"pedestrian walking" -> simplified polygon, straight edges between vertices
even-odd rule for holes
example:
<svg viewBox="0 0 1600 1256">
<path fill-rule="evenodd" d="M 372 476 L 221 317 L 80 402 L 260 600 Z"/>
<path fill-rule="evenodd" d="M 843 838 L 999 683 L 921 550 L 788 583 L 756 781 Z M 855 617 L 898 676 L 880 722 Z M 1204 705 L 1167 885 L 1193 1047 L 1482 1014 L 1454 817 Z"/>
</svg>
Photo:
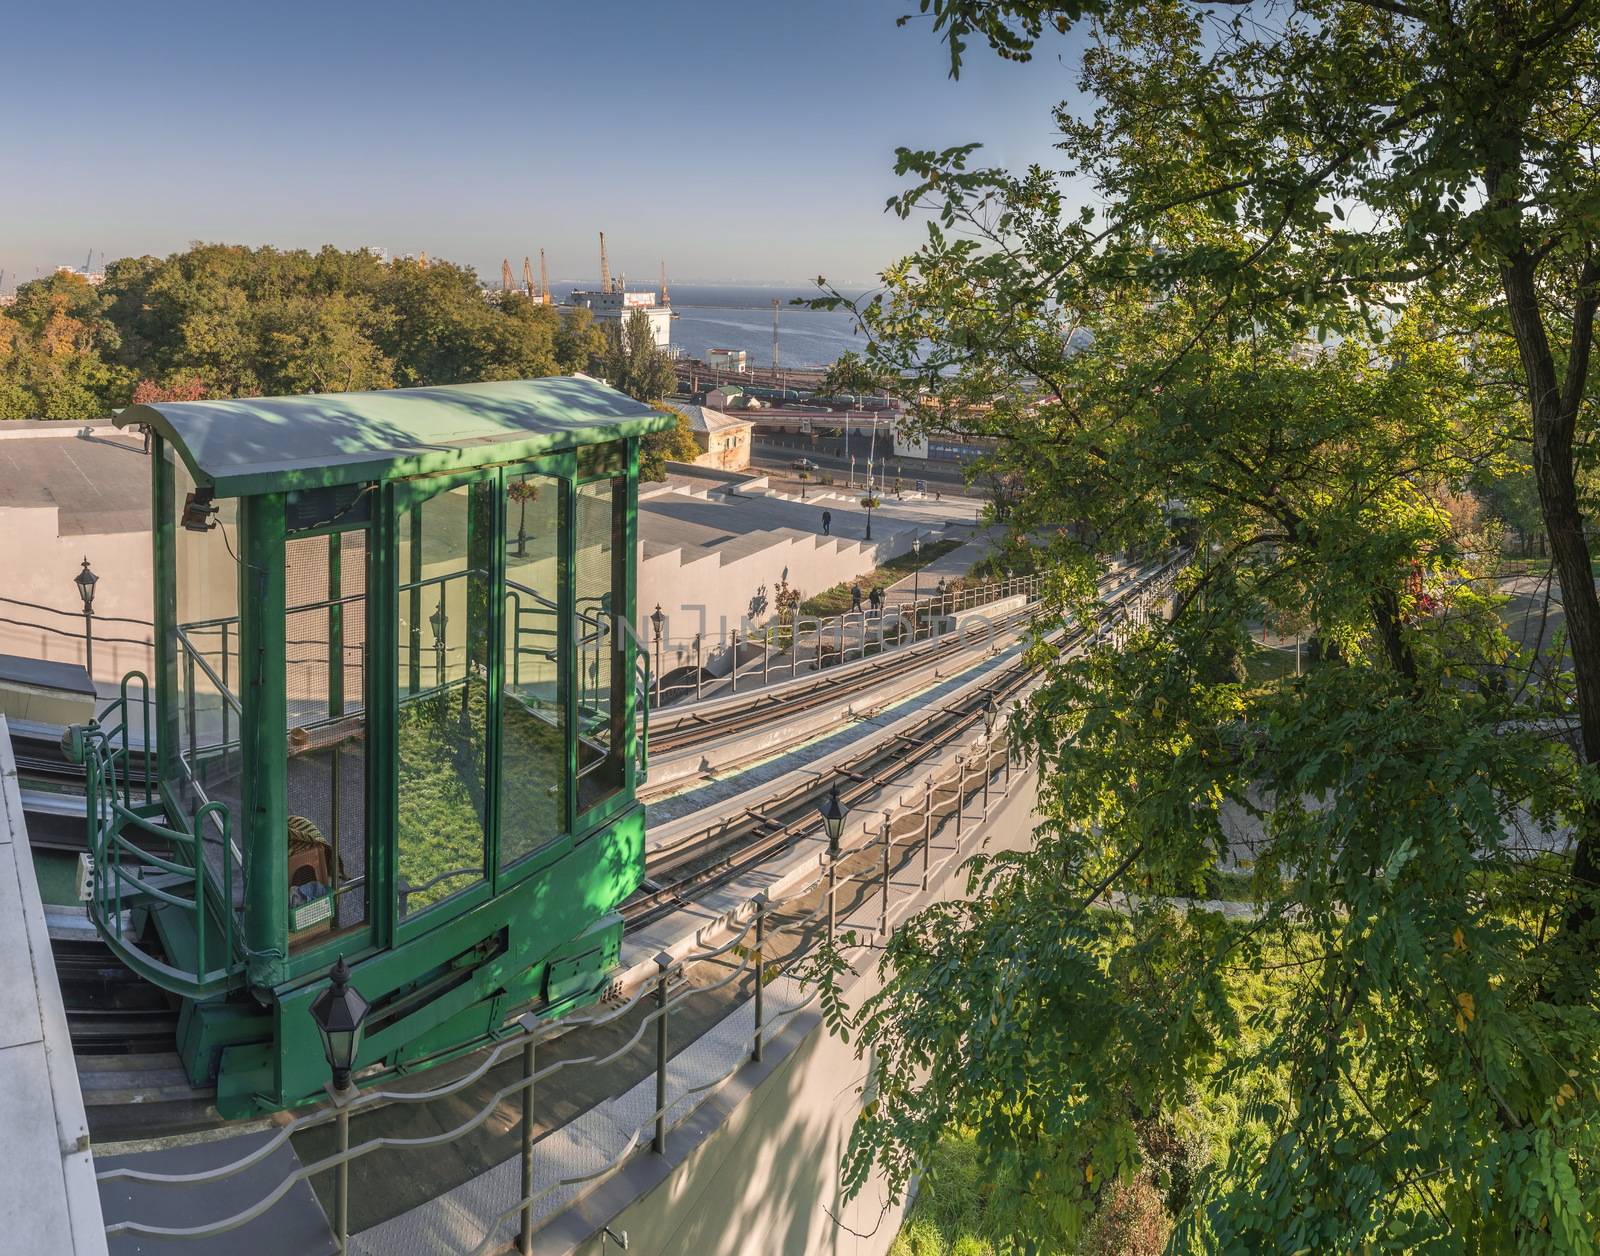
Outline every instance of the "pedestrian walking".
<svg viewBox="0 0 1600 1256">
<path fill-rule="evenodd" d="M 831 523 L 832 516 L 830 510 L 824 510 L 821 515 L 822 532 L 824 536 L 830 535 Z"/>
<path fill-rule="evenodd" d="M 874 585 L 869 595 L 870 604 L 873 612 L 876 615 L 881 616 L 884 598 L 884 592 L 881 586 Z"/>
<path fill-rule="evenodd" d="M 851 593 L 852 599 L 852 612 L 862 612 L 862 592 L 858 582 L 852 585 Z"/>
</svg>

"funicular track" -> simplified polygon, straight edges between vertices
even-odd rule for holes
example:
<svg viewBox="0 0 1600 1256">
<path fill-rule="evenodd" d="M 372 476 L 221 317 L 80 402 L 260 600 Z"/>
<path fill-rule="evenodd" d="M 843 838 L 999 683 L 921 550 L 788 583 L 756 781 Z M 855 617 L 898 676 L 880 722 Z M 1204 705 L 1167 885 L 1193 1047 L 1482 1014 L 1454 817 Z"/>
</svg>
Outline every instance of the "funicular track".
<svg viewBox="0 0 1600 1256">
<path fill-rule="evenodd" d="M 261 1122 L 223 1122 L 212 1105 L 213 1089 L 189 1084 L 174 1050 L 177 1014 L 167 996 L 129 971 L 96 939 L 56 939 L 53 948 L 92 1133 L 99 1144 L 163 1139 L 218 1127 L 251 1127 Z M 816 826 L 816 804 L 832 777 L 790 786 L 748 808 L 733 822 L 722 822 L 652 851 L 646 862 L 646 887 L 621 907 L 627 931 L 634 932 L 784 850 Z M 981 723 L 989 700 L 1003 703 L 1027 684 L 1034 670 L 1019 658 L 961 697 L 932 708 L 916 733 L 890 732 L 834 768 L 846 781 L 840 797 L 849 806 L 906 776 Z M 758 690 L 741 716 L 747 725 L 843 699 L 886 682 L 886 667 L 854 669 L 829 683 L 825 672 L 787 700 L 780 714 Z M 1048 638 L 1062 651 L 1084 642 L 1171 569 L 1172 563 L 1130 577 L 1105 599 L 1098 624 L 1058 628 Z M 45 731 L 29 729 L 25 742 L 30 759 L 65 780 L 72 769 Z M 961 648 L 949 633 L 938 651 L 904 649 L 906 671 Z M 731 735 L 730 723 L 687 721 L 686 734 L 709 740 Z M 995 621 L 1002 624 L 1032 617 L 1034 606 Z"/>
<path fill-rule="evenodd" d="M 652 713 L 649 744 L 652 755 L 676 753 L 710 740 L 719 740 L 771 724 L 778 720 L 875 690 L 896 677 L 972 648 L 953 631 L 919 644 L 890 649 L 848 663 L 832 665 L 808 676 L 739 694 L 744 701 L 733 704 L 731 694 L 714 699 L 715 707 L 708 712 L 695 709 L 700 703 L 685 707 L 666 706 Z M 1038 603 L 996 617 L 990 622 L 995 631 L 1007 631 L 1033 618 Z M 982 613 L 980 605 L 961 614 Z"/>
<path fill-rule="evenodd" d="M 875 740 L 853 757 L 835 765 L 832 775 L 797 784 L 745 811 L 738 819 L 695 832 L 650 853 L 646 866 L 647 889 L 633 896 L 621 909 L 628 931 L 636 930 L 690 902 L 699 894 L 763 863 L 818 827 L 817 804 L 839 775 L 849 782 L 840 788 L 840 800 L 851 808 L 881 789 L 914 774 L 915 769 L 980 724 L 989 702 L 1004 703 L 1028 684 L 1034 669 L 1021 658 L 994 673 L 989 683 L 930 710 L 917 735 L 897 731 Z M 1130 579 L 1103 603 L 1099 623 L 1109 622 L 1171 567 L 1170 563 Z M 1059 628 L 1050 638 L 1058 651 L 1068 650 L 1095 634 L 1100 624 Z M 875 688 L 884 678 L 867 671 L 863 676 Z"/>
</svg>

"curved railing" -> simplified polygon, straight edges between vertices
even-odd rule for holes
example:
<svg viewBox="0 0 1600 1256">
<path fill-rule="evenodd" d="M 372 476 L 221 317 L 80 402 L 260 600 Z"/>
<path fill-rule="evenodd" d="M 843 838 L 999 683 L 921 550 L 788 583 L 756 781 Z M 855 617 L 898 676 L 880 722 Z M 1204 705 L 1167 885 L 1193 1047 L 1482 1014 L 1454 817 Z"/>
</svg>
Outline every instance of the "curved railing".
<svg viewBox="0 0 1600 1256">
<path fill-rule="evenodd" d="M 91 863 L 89 914 L 105 943 L 129 968 L 162 988 L 188 998 L 205 998 L 228 989 L 242 969 L 232 911 L 234 868 L 230 813 L 223 803 L 209 802 L 196 810 L 186 831 L 168 826 L 157 789 L 151 732 L 149 681 L 136 671 L 123 679 L 119 697 L 84 728 L 81 752 L 86 771 L 87 839 Z M 129 908 L 148 904 L 188 915 L 195 939 L 193 970 L 179 967 L 147 951 L 130 927 Z M 217 841 L 221 852 L 221 904 L 214 904 L 207 892 L 208 868 L 205 851 L 207 840 Z M 129 723 L 136 709 L 143 736 L 138 747 L 129 742 Z M 143 784 L 136 789 L 129 768 L 131 759 L 141 760 Z M 130 683 L 137 684 L 137 699 L 130 695 Z"/>
</svg>

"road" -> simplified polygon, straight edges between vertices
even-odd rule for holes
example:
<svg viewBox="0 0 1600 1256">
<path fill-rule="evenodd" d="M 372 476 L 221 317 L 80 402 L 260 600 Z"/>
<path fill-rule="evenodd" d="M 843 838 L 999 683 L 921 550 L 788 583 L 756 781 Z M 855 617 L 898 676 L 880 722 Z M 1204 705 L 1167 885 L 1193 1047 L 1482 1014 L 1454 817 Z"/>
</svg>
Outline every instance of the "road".
<svg viewBox="0 0 1600 1256">
<path fill-rule="evenodd" d="M 849 459 L 841 453 L 829 451 L 824 445 L 842 446 L 843 441 L 818 438 L 818 446 L 814 451 L 808 438 L 797 436 L 792 438 L 760 437 L 754 441 L 752 461 L 764 469 L 788 470 L 793 459 L 804 456 L 828 471 L 847 475 L 850 467 Z M 892 486 L 897 467 L 907 489 L 915 479 L 923 479 L 942 492 L 966 495 L 966 484 L 960 469 L 953 464 L 931 464 L 924 460 L 895 458 L 891 452 L 887 461 L 888 484 Z M 867 455 L 864 442 L 858 437 L 854 444 L 856 455 L 856 475 L 861 482 L 865 481 Z"/>
</svg>

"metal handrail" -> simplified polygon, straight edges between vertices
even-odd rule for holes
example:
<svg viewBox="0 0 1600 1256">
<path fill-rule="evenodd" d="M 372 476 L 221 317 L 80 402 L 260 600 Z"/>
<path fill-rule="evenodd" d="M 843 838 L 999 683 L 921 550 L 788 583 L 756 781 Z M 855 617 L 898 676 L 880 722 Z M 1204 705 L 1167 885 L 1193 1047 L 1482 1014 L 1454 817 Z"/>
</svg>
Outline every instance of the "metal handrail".
<svg viewBox="0 0 1600 1256">
<path fill-rule="evenodd" d="M 86 730 L 84 746 L 87 807 L 87 839 L 92 862 L 89 913 L 102 939 L 131 969 L 164 988 L 191 998 L 207 997 L 225 990 L 244 965 L 235 945 L 233 890 L 235 852 L 231 838 L 231 813 L 223 803 L 207 802 L 194 812 L 187 830 L 168 827 L 144 813 L 156 804 L 149 740 L 149 683 L 143 673 L 131 673 L 123 681 L 118 698 Z M 196 946 L 194 971 L 180 969 L 151 955 L 124 933 L 126 892 L 155 899 L 174 910 L 191 912 Z M 221 910 L 215 913 L 222 933 L 222 954 L 215 968 L 207 962 L 210 869 L 204 854 L 208 827 L 215 825 L 220 836 L 222 856 Z M 144 801 L 135 805 L 125 764 L 132 751 L 126 735 L 131 703 L 130 682 L 137 682 L 146 740 L 138 752 L 144 757 Z M 187 860 L 154 853 L 127 835 L 130 828 L 161 840 L 172 855 L 187 851 Z M 142 874 L 146 867 L 179 879 L 177 887 L 154 885 Z M 191 890 L 187 897 L 178 891 L 185 885 Z"/>
</svg>

